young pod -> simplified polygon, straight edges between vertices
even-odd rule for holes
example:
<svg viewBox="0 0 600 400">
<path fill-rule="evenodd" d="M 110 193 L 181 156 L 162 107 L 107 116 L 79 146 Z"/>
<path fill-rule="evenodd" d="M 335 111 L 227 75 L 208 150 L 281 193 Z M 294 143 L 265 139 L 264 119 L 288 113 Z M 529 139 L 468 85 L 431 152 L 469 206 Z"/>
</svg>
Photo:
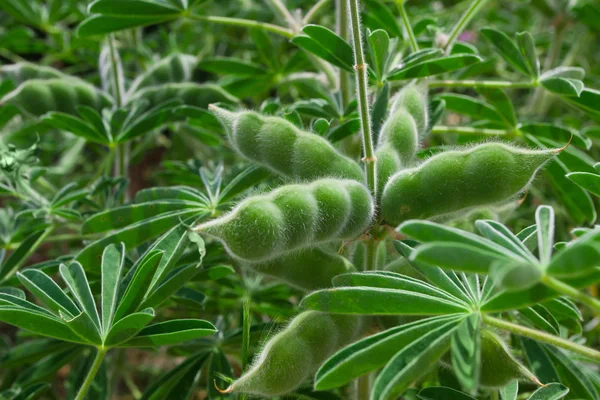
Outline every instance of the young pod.
<svg viewBox="0 0 600 400">
<path fill-rule="evenodd" d="M 399 109 L 404 108 L 411 114 L 415 121 L 419 135 L 422 137 L 427 133 L 429 120 L 429 108 L 427 91 L 427 87 L 423 84 L 409 84 L 400 91 L 395 97 L 392 104 L 391 113 L 395 113 Z"/>
<path fill-rule="evenodd" d="M 394 175 L 385 186 L 381 202 L 381 215 L 388 224 L 396 226 L 408 219 L 423 219 L 455 212 L 469 208 L 497 203 L 509 199 L 525 189 L 542 166 L 560 151 L 558 150 L 529 150 L 499 143 L 485 143 L 466 150 L 449 151 L 433 156 L 418 167 L 401 171 Z"/>
<path fill-rule="evenodd" d="M 27 62 L 20 62 L 15 64 L 0 66 L 0 77 L 3 79 L 7 79 L 13 81 L 16 85 L 31 79 L 43 79 L 64 78 L 69 77 L 58 70 L 51 67 L 43 66 Z"/>
<path fill-rule="evenodd" d="M 317 248 L 315 249 L 308 249 L 293 253 L 267 262 L 256 264 L 250 264 L 251 268 L 263 274 L 271 276 L 301 290 L 310 291 L 330 287 L 333 277 L 345 273 L 350 272 L 354 269 L 351 263 L 345 257 Z"/>
<path fill-rule="evenodd" d="M 11 92 L 0 100 L 0 105 L 7 104 L 15 105 L 23 111 L 36 116 L 40 116 L 51 111 L 57 111 L 72 114 L 77 114 L 76 106 L 83 105 L 99 110 L 110 105 L 111 101 L 106 95 L 99 91 L 94 87 L 83 82 L 77 79 L 54 79 L 34 79 L 28 80 L 21 84 L 18 88 Z"/>
<path fill-rule="evenodd" d="M 414 157 L 419 146 L 419 137 L 415 120 L 405 108 L 401 107 L 390 115 L 384 123 L 380 132 L 376 153 L 376 187 L 377 199 L 380 199 L 384 187 L 390 177 L 401 169 L 409 167 L 413 163 Z"/>
<path fill-rule="evenodd" d="M 251 368 L 230 386 L 224 393 L 240 392 L 267 397 L 275 396 L 287 393 L 295 389 L 310 377 L 320 366 L 325 360 L 341 347 L 347 344 L 357 337 L 361 330 L 361 316 L 328 314 L 314 311 L 308 311 L 300 314 L 291 321 L 288 326 L 269 340 L 259 354 Z"/>
<path fill-rule="evenodd" d="M 183 82 L 181 83 L 169 83 L 161 85 L 144 88 L 135 93 L 129 101 L 134 101 L 137 99 L 146 99 L 149 103 L 148 107 L 150 108 L 170 100 L 179 100 L 185 105 L 203 108 L 207 108 L 210 103 L 221 102 L 232 104 L 238 103 L 238 99 L 227 92 L 218 85 L 208 83 L 204 84 L 200 84 L 189 82 Z"/>
<path fill-rule="evenodd" d="M 481 354 L 480 377 L 480 384 L 485 387 L 492 388 L 502 388 L 514 380 L 524 378 L 539 384 L 539 380 L 523 365 L 512 355 L 508 347 L 501 338 L 491 331 L 485 330 L 481 330 Z"/>
<path fill-rule="evenodd" d="M 146 87 L 170 83 L 187 82 L 191 80 L 193 76 L 194 69 L 198 61 L 197 57 L 192 55 L 175 53 L 165 58 L 152 65 L 145 73 L 140 75 L 132 84 L 128 92 L 128 97 L 132 94 Z"/>
<path fill-rule="evenodd" d="M 233 147 L 243 156 L 250 160 L 260 164 L 281 175 L 286 177 L 304 180 L 309 180 L 325 177 L 331 177 L 364 181 L 364 175 L 361 167 L 351 159 L 341 154 L 325 139 L 315 134 L 303 131 L 287 120 L 277 117 L 266 117 L 252 111 L 230 112 L 215 106 L 209 107 L 224 126 Z"/>
<path fill-rule="evenodd" d="M 199 226 L 194 230 L 209 234 L 222 241 L 225 247 L 234 257 L 251 262 L 261 262 L 276 258 L 286 253 L 339 239 L 351 239 L 361 234 L 370 224 L 373 213 L 373 202 L 369 191 L 361 184 L 355 181 L 347 180 L 322 179 L 309 184 L 287 185 L 267 194 L 251 197 L 242 202 L 227 215 Z"/>
</svg>

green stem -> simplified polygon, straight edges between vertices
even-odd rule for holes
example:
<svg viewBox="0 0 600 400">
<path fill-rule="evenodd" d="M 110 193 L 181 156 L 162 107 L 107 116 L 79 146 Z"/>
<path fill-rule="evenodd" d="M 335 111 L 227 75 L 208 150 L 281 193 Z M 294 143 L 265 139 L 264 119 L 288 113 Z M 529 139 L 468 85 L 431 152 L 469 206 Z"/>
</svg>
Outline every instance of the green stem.
<svg viewBox="0 0 600 400">
<path fill-rule="evenodd" d="M 255 28 L 263 29 L 263 30 L 280 35 L 290 40 L 295 34 L 292 30 L 277 25 L 250 20 L 235 18 L 212 16 L 204 16 L 189 14 L 187 18 L 198 21 L 227 25 L 242 27 Z"/>
<path fill-rule="evenodd" d="M 301 30 L 301 26 L 298 22 L 283 3 L 279 0 L 267 0 L 278 15 L 285 20 L 288 25 L 293 31 L 298 32 Z"/>
<path fill-rule="evenodd" d="M 365 250 L 364 271 L 372 271 L 377 269 L 377 251 L 379 242 L 374 240 L 369 240 L 365 242 Z"/>
<path fill-rule="evenodd" d="M 120 108 L 122 105 L 122 101 L 121 84 L 119 80 L 119 69 L 117 63 L 117 54 L 115 45 L 114 40 L 114 34 L 110 34 L 108 37 L 109 45 L 111 66 L 113 74 L 113 81 L 115 98 L 117 107 Z"/>
<path fill-rule="evenodd" d="M 533 88 L 538 86 L 538 81 L 520 81 L 516 82 L 504 81 L 495 81 L 473 80 L 432 80 L 427 82 L 430 88 L 474 88 L 483 87 L 488 88 L 511 89 Z"/>
<path fill-rule="evenodd" d="M 371 121 L 368 100 L 368 89 L 367 66 L 365 62 L 362 44 L 362 35 L 360 21 L 360 7 L 359 0 L 348 0 L 350 18 L 355 60 L 355 69 L 359 115 L 360 115 L 363 140 L 364 156 L 363 161 L 365 162 L 367 183 L 372 193 L 375 193 L 375 159 L 371 128 Z"/>
<path fill-rule="evenodd" d="M 366 374 L 356 379 L 356 389 L 355 396 L 356 400 L 368 400 L 370 397 L 371 386 L 370 383 L 370 374 Z"/>
<path fill-rule="evenodd" d="M 322 12 L 325 7 L 329 4 L 331 0 L 320 0 L 307 12 L 302 21 L 304 25 L 311 23 L 311 22 L 318 14 Z M 335 0 L 338 1 L 340 0 Z"/>
<path fill-rule="evenodd" d="M 85 397 L 103 361 L 104 357 L 106 353 L 106 349 L 102 348 L 98 348 L 94 361 L 83 383 L 76 396 L 75 400 L 83 400 Z"/>
<path fill-rule="evenodd" d="M 250 304 L 250 299 L 246 299 L 243 304 L 243 321 L 242 344 L 241 355 L 242 371 L 245 371 L 247 367 L 248 358 L 250 342 L 250 329 L 251 325 Z"/>
<path fill-rule="evenodd" d="M 347 0 L 336 0 L 336 19 L 337 23 L 336 30 L 338 35 L 343 39 L 347 41 L 348 37 L 348 15 Z M 343 69 L 339 69 L 339 75 L 338 84 L 341 95 L 342 106 L 344 110 L 351 101 L 351 89 L 350 76 L 349 72 Z"/>
<path fill-rule="evenodd" d="M 483 6 L 487 0 L 474 0 L 469 7 L 461 17 L 454 27 L 449 35 L 448 40 L 444 48 L 448 54 L 451 51 L 454 44 L 467 25 L 479 10 Z"/>
<path fill-rule="evenodd" d="M 489 325 L 526 337 L 562 348 L 581 355 L 588 358 L 593 361 L 600 364 L 600 352 L 596 350 L 583 346 L 569 340 L 558 337 L 544 332 L 519 325 L 496 318 L 485 315 L 483 317 L 483 322 Z"/>
<path fill-rule="evenodd" d="M 415 52 L 419 50 L 418 42 L 417 41 L 404 5 L 405 0 L 395 0 L 402 19 L 409 41 L 412 51 Z"/>
<path fill-rule="evenodd" d="M 431 131 L 432 134 L 439 134 L 454 133 L 466 135 L 487 135 L 496 136 L 509 135 L 514 132 L 510 131 L 512 130 L 495 129 L 479 128 L 451 126 L 434 126 Z"/>
<path fill-rule="evenodd" d="M 566 295 L 573 298 L 586 305 L 598 313 L 600 313 L 600 300 L 588 295 L 583 292 L 564 283 L 554 278 L 547 276 L 542 277 L 542 282 L 547 286 L 558 292 Z"/>
</svg>

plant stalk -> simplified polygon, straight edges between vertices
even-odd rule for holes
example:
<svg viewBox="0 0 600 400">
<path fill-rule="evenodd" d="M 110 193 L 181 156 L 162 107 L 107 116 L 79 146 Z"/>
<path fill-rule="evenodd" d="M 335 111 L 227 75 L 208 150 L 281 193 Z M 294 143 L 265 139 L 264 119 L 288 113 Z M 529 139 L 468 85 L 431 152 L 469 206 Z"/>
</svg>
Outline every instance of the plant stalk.
<svg viewBox="0 0 600 400">
<path fill-rule="evenodd" d="M 471 20 L 477 13 L 487 0 L 474 0 L 453 28 L 444 47 L 447 53 L 450 53 L 455 42 Z"/>
<path fill-rule="evenodd" d="M 418 43 L 413 30 L 407 13 L 404 4 L 406 0 L 396 0 L 396 4 L 398 8 L 400 14 L 408 37 L 412 52 L 415 52 L 419 50 Z"/>
<path fill-rule="evenodd" d="M 600 364 L 600 352 L 585 346 L 583 346 L 569 340 L 558 337 L 544 332 L 519 325 L 496 318 L 485 315 L 482 316 L 483 322 L 489 325 L 526 337 L 559 347 L 588 358 L 596 363 Z"/>
<path fill-rule="evenodd" d="M 76 396 L 75 400 L 81 400 L 85 399 L 87 393 L 104 359 L 107 350 L 103 348 L 98 348 L 94 361 L 83 383 Z"/>
<path fill-rule="evenodd" d="M 355 67 L 354 65 L 356 80 L 358 105 L 362 131 L 363 140 L 364 156 L 363 160 L 365 164 L 367 182 L 368 186 L 372 193 L 375 193 L 375 157 L 372 137 L 371 122 L 368 100 L 368 84 L 367 67 L 364 56 L 362 44 L 362 37 L 360 21 L 360 5 L 359 0 L 348 0 L 349 13 L 350 19 L 350 26 L 352 34 L 355 60 Z"/>
<path fill-rule="evenodd" d="M 365 254 L 364 267 L 365 271 L 372 271 L 377 269 L 377 251 L 379 242 L 371 239 L 365 242 Z"/>
<path fill-rule="evenodd" d="M 243 323 L 242 342 L 241 356 L 242 372 L 246 371 L 248 360 L 249 349 L 250 343 L 250 330 L 251 324 L 250 317 L 251 319 L 250 308 L 250 299 L 246 299 L 243 304 L 243 318 L 242 325 Z"/>
<path fill-rule="evenodd" d="M 533 88 L 538 86 L 538 82 L 534 81 L 520 81 L 516 82 L 504 81 L 493 81 L 471 80 L 430 80 L 427 85 L 431 88 L 476 88 L 480 87 L 485 88 L 514 89 Z"/>
<path fill-rule="evenodd" d="M 564 294 L 584 304 L 592 309 L 597 313 L 600 313 L 600 300 L 588 295 L 583 292 L 556 279 L 548 276 L 543 276 L 542 281 L 545 285 L 562 294 Z"/>
<path fill-rule="evenodd" d="M 218 24 L 242 27 L 262 29 L 269 32 L 277 34 L 290 40 L 295 34 L 292 30 L 277 25 L 250 20 L 236 18 L 212 16 L 204 16 L 189 14 L 187 18 L 198 21 L 215 23 Z"/>
</svg>

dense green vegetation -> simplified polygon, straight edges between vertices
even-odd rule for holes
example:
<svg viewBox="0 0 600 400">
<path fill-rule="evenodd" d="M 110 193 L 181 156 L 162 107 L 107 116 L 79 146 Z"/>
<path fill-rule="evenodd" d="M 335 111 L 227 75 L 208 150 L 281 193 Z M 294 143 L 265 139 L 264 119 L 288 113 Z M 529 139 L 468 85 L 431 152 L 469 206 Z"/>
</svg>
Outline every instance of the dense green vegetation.
<svg viewBox="0 0 600 400">
<path fill-rule="evenodd" d="M 65 399 L 245 399 L 250 397 L 312 399 L 511 400 L 600 399 L 600 349 L 599 340 L 600 226 L 596 224 L 600 190 L 600 4 L 595 0 L 443 0 L 437 1 L 381 0 L 0 0 L 0 400 Z"/>
</svg>

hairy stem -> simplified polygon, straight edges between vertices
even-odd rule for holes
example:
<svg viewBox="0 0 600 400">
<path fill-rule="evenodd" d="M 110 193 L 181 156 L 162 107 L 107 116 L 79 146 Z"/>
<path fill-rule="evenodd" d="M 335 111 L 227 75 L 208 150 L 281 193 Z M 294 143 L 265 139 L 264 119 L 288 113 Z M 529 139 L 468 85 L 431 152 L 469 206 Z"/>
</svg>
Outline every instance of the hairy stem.
<svg viewBox="0 0 600 400">
<path fill-rule="evenodd" d="M 514 132 L 510 130 L 498 129 L 476 128 L 469 127 L 449 126 L 434 126 L 431 131 L 432 134 L 437 134 L 454 133 L 466 135 L 485 135 L 496 136 L 509 135 Z"/>
<path fill-rule="evenodd" d="M 241 358 L 242 367 L 242 371 L 246 371 L 248 359 L 250 340 L 251 315 L 250 312 L 250 299 L 246 299 L 243 304 L 243 318 L 242 325 L 243 323 Z"/>
<path fill-rule="evenodd" d="M 81 400 L 85 399 L 87 393 L 104 359 L 106 353 L 106 349 L 102 348 L 98 348 L 94 361 L 83 383 L 76 396 L 75 400 Z"/>
<path fill-rule="evenodd" d="M 496 318 L 485 315 L 483 317 L 483 322 L 489 325 L 526 337 L 559 347 L 581 355 L 588 358 L 593 361 L 600 364 L 600 352 L 596 350 L 578 344 L 569 340 L 558 337 L 544 332 L 519 325 Z"/>
<path fill-rule="evenodd" d="M 377 251 L 379 242 L 374 240 L 369 240 L 365 242 L 364 266 L 365 271 L 372 271 L 377 269 Z"/>
<path fill-rule="evenodd" d="M 547 286 L 558 292 L 566 295 L 575 299 L 584 304 L 592 309 L 597 313 L 600 313 L 600 300 L 588 295 L 583 292 L 564 283 L 554 278 L 547 276 L 542 277 L 542 282 Z"/>
<path fill-rule="evenodd" d="M 375 193 L 375 163 L 376 159 L 374 154 L 368 98 L 368 86 L 367 67 L 364 56 L 362 44 L 362 35 L 360 21 L 360 7 L 359 0 L 348 0 L 349 12 L 350 18 L 355 60 L 355 69 L 357 92 L 358 105 L 361 122 L 363 140 L 364 156 L 363 161 L 365 162 L 367 183 L 372 193 Z"/>
<path fill-rule="evenodd" d="M 343 39 L 347 41 L 348 37 L 348 15 L 347 0 L 336 0 L 336 17 L 337 23 L 336 30 L 338 35 Z M 351 92 L 350 75 L 348 71 L 339 68 L 339 75 L 338 84 L 341 95 L 342 107 L 345 109 L 351 101 Z"/>
<path fill-rule="evenodd" d="M 532 88 L 539 86 L 537 81 L 520 81 L 516 82 L 504 81 L 468 80 L 432 80 L 427 82 L 430 88 L 476 88 L 480 87 L 485 88 L 513 89 Z"/>
<path fill-rule="evenodd" d="M 451 51 L 454 44 L 460 35 L 464 30 L 473 17 L 475 16 L 481 7 L 485 4 L 487 0 L 474 0 L 469 7 L 457 22 L 453 28 L 444 47 L 444 48 L 448 54 Z"/>
<path fill-rule="evenodd" d="M 251 28 L 258 28 L 273 33 L 277 34 L 290 40 L 295 34 L 292 30 L 277 25 L 250 20 L 235 18 L 211 16 L 204 16 L 189 14 L 187 18 L 198 21 L 214 23 L 218 24 Z"/>
<path fill-rule="evenodd" d="M 406 0 L 396 0 L 396 4 L 398 8 L 400 14 L 406 31 L 412 51 L 415 52 L 419 50 L 418 42 L 417 41 L 413 30 L 407 13 L 404 4 Z"/>
</svg>

